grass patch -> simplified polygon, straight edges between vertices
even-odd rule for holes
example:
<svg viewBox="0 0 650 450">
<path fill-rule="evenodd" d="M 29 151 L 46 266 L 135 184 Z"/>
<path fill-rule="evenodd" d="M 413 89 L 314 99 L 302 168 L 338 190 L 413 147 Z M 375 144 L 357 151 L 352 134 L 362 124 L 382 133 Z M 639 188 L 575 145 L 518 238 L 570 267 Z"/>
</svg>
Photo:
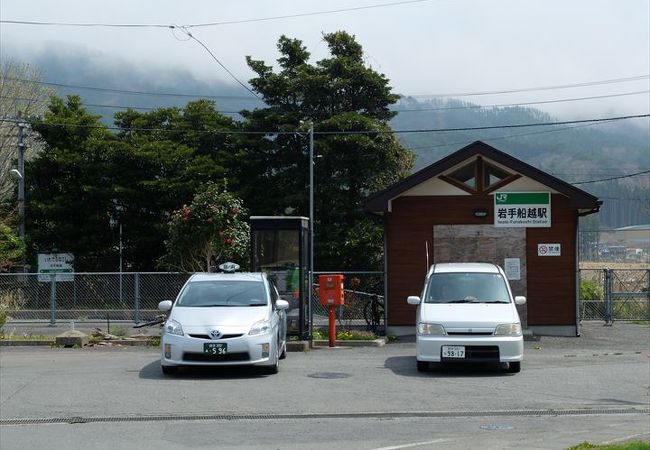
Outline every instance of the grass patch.
<svg viewBox="0 0 650 450">
<path fill-rule="evenodd" d="M 119 325 L 114 325 L 111 329 L 111 334 L 118 337 L 127 337 L 128 333 L 128 331 L 126 327 Z"/>
<path fill-rule="evenodd" d="M 24 335 L 5 335 L 0 333 L 0 340 L 13 341 L 39 341 L 43 340 L 54 341 L 54 339 L 52 336 L 38 335 L 30 335 L 32 334 Z"/>
<path fill-rule="evenodd" d="M 646 441 L 631 441 L 631 442 L 612 444 L 598 445 L 592 444 L 588 442 L 584 442 L 576 446 L 571 447 L 566 450 L 650 450 L 650 442 Z"/>
<path fill-rule="evenodd" d="M 638 325 L 641 325 L 650 326 L 650 320 L 637 320 L 629 322 L 630 323 Z"/>
<path fill-rule="evenodd" d="M 346 341 L 347 340 L 368 340 L 366 341 L 377 339 L 377 336 L 373 333 L 368 331 L 358 330 L 344 330 L 336 332 L 336 340 Z M 318 329 L 313 332 L 313 340 L 329 340 L 329 334 L 328 330 L 324 329 Z"/>
</svg>

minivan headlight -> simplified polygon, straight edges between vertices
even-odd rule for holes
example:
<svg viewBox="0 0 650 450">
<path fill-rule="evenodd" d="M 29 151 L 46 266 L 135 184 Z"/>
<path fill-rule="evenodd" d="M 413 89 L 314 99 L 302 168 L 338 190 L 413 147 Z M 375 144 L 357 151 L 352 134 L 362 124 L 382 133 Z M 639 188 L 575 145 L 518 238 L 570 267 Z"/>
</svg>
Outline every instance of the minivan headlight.
<svg viewBox="0 0 650 450">
<path fill-rule="evenodd" d="M 522 332 L 521 323 L 510 323 L 508 324 L 501 324 L 496 327 L 494 334 L 496 336 L 521 336 Z"/>
<path fill-rule="evenodd" d="M 439 324 L 425 323 L 418 323 L 417 331 L 419 335 L 437 335 L 439 336 L 446 335 L 446 333 L 443 326 Z"/>
<path fill-rule="evenodd" d="M 179 322 L 172 319 L 169 319 L 165 324 L 164 329 L 165 333 L 176 335 L 183 336 L 184 334 L 181 324 Z"/>
<path fill-rule="evenodd" d="M 248 334 L 251 335 L 255 335 L 266 334 L 270 332 L 272 328 L 270 320 L 260 320 L 252 325 L 250 330 Z"/>
</svg>

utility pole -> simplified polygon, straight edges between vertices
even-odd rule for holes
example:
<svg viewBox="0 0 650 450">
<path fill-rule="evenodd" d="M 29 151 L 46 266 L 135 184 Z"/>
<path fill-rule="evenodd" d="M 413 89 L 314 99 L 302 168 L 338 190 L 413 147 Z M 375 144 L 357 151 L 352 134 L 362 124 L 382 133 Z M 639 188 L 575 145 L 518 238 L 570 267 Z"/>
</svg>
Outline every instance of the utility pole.
<svg viewBox="0 0 650 450">
<path fill-rule="evenodd" d="M 313 324 L 312 311 L 313 292 L 314 276 L 314 194 L 314 131 L 313 122 L 310 122 L 309 133 L 309 264 L 308 297 L 308 312 L 309 324 Z M 311 336 L 313 330 L 309 329 L 309 333 Z"/>
<path fill-rule="evenodd" d="M 25 155 L 24 132 L 24 128 L 27 126 L 21 120 L 21 114 L 19 111 L 18 116 L 18 153 L 17 168 L 19 173 L 18 180 L 18 194 L 19 226 L 19 236 L 23 243 L 25 243 L 25 180 L 24 161 Z M 22 272 L 26 272 L 25 261 L 25 254 L 23 253 L 21 265 L 22 265 Z"/>
</svg>

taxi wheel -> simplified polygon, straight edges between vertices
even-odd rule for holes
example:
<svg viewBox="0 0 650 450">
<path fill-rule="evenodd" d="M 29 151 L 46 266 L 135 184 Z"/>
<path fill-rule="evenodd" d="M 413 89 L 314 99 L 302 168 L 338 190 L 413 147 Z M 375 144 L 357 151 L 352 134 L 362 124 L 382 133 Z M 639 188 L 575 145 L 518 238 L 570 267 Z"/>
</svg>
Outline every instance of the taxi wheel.
<svg viewBox="0 0 650 450">
<path fill-rule="evenodd" d="M 419 361 L 418 359 L 417 364 L 417 370 L 420 372 L 424 372 L 429 370 L 430 366 L 429 362 L 425 361 Z"/>
<path fill-rule="evenodd" d="M 168 375 L 176 374 L 178 371 L 178 367 L 176 366 L 161 366 L 161 367 L 163 374 Z"/>
<path fill-rule="evenodd" d="M 508 372 L 511 373 L 519 373 L 521 370 L 521 362 L 509 362 L 508 365 Z"/>
<path fill-rule="evenodd" d="M 279 356 L 279 359 L 285 359 L 287 356 L 287 347 L 286 340 L 281 353 Z"/>
</svg>

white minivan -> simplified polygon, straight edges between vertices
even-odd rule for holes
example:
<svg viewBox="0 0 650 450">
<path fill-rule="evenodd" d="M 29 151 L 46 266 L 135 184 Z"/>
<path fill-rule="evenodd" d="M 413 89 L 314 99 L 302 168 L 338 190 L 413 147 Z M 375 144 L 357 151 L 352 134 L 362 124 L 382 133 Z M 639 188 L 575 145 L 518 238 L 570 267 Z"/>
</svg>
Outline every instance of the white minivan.
<svg viewBox="0 0 650 450">
<path fill-rule="evenodd" d="M 508 363 L 508 372 L 515 373 L 520 371 L 523 357 L 523 337 L 520 319 L 515 305 L 523 305 L 527 299 L 522 296 L 513 297 L 504 272 L 498 265 L 486 263 L 440 263 L 432 266 L 428 272 L 421 296 L 409 296 L 407 300 L 410 305 L 417 305 L 416 326 L 416 351 L 417 367 L 419 371 L 426 371 L 432 362 L 450 363 L 455 362 L 485 362 Z"/>
</svg>

